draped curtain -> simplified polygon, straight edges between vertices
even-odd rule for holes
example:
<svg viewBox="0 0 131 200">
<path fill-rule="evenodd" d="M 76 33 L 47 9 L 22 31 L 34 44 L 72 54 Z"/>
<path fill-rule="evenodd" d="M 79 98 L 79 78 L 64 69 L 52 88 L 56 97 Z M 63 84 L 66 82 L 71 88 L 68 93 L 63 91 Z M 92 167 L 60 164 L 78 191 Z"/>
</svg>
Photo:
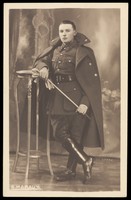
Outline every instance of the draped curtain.
<svg viewBox="0 0 131 200">
<path fill-rule="evenodd" d="M 17 50 L 19 35 L 19 31 L 20 15 L 20 10 L 10 10 L 9 15 L 9 39 L 10 37 L 9 42 L 9 75 L 10 73 L 9 79 L 10 77 L 9 83 L 10 89 L 12 89 L 14 77 L 15 69 L 16 62 Z"/>
<path fill-rule="evenodd" d="M 16 138 L 16 126 L 15 128 L 16 120 L 15 110 L 16 111 L 14 100 L 14 91 L 15 75 L 16 65 L 17 55 L 17 51 L 19 35 L 19 31 L 20 15 L 20 10 L 10 10 L 9 15 L 9 110 L 10 108 L 9 112 L 10 130 L 10 147 L 13 143 L 14 139 L 15 136 Z"/>
</svg>

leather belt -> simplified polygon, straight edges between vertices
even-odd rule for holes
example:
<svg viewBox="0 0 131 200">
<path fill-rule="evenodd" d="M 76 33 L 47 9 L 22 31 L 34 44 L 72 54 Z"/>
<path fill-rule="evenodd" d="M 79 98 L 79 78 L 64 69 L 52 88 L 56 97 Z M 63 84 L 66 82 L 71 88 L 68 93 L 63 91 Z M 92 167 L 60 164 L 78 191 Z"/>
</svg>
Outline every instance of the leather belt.
<svg viewBox="0 0 131 200">
<path fill-rule="evenodd" d="M 71 74 L 56 74 L 55 77 L 55 82 L 58 83 L 69 82 L 77 80 L 76 79 L 75 75 Z"/>
</svg>

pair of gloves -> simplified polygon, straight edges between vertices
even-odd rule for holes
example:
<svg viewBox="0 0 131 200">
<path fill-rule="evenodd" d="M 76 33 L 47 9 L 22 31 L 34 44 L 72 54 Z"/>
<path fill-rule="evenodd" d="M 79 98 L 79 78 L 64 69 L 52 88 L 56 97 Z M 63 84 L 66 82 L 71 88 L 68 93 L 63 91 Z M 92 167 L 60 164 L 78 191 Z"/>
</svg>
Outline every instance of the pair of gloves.
<svg viewBox="0 0 131 200">
<path fill-rule="evenodd" d="M 40 70 L 36 69 L 38 68 L 33 68 L 32 71 L 32 76 L 33 78 L 37 78 L 40 77 L 44 79 L 45 81 L 46 88 L 48 88 L 50 90 L 54 88 L 54 86 L 48 81 L 49 71 L 45 66 L 44 68 L 43 68 Z M 76 112 L 78 112 L 84 115 L 85 115 L 88 109 L 88 107 L 86 105 L 82 104 L 80 104 L 77 109 Z"/>
</svg>

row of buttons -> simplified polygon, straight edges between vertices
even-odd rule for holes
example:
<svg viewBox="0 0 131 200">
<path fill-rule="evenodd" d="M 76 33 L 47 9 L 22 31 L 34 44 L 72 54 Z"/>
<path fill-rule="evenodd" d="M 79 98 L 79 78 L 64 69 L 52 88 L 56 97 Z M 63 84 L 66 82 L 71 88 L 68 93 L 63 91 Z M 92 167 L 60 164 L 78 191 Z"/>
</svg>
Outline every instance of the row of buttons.
<svg viewBox="0 0 131 200">
<path fill-rule="evenodd" d="M 61 61 L 60 59 L 58 62 L 59 64 L 63 62 Z M 71 62 L 71 60 L 68 60 L 68 62 Z"/>
<path fill-rule="evenodd" d="M 93 75 L 96 77 L 99 75 L 96 73 Z M 89 62 L 89 65 L 92 66 L 92 64 L 93 63 Z"/>
</svg>

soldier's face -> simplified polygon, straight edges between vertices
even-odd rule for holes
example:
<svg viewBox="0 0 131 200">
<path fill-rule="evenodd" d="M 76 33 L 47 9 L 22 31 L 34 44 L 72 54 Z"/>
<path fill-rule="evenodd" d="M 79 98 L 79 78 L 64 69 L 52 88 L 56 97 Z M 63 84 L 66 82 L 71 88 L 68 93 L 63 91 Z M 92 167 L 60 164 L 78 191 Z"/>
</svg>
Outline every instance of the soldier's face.
<svg viewBox="0 0 131 200">
<path fill-rule="evenodd" d="M 71 24 L 60 24 L 59 29 L 59 36 L 61 40 L 63 43 L 67 43 L 73 41 L 74 37 L 76 34 L 76 30 L 74 30 Z"/>
</svg>

